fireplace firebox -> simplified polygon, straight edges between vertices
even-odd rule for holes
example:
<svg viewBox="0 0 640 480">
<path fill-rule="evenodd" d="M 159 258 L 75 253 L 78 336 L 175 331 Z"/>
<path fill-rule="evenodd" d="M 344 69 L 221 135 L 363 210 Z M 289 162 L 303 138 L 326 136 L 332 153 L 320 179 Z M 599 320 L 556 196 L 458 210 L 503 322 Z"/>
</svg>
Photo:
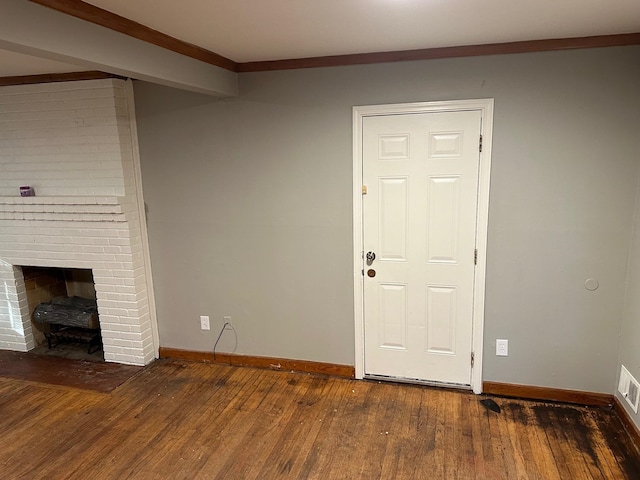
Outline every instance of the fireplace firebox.
<svg viewBox="0 0 640 480">
<path fill-rule="evenodd" d="M 102 341 L 94 281 L 92 271 L 87 269 L 22 267 L 29 310 L 32 314 L 34 337 L 39 345 L 45 340 L 50 350 L 63 343 L 76 345 L 87 348 L 89 354 L 98 353 L 102 348 Z"/>
</svg>

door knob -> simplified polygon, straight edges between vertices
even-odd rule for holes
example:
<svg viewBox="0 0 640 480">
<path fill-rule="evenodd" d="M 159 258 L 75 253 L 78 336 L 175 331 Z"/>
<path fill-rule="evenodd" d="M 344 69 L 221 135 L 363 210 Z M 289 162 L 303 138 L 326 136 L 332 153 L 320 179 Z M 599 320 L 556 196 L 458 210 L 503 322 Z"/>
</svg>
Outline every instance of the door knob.
<svg viewBox="0 0 640 480">
<path fill-rule="evenodd" d="M 366 259 L 367 265 L 371 265 L 375 259 L 376 257 L 375 253 L 371 251 L 366 254 Z"/>
</svg>

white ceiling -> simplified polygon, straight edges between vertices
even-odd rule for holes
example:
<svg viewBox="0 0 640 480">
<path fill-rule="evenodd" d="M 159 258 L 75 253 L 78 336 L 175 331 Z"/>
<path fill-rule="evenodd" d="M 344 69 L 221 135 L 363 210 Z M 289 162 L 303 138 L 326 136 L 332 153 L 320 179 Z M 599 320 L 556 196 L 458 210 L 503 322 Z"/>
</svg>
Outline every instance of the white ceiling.
<svg viewBox="0 0 640 480">
<path fill-rule="evenodd" d="M 282 0 L 86 0 L 91 4 L 136 21 L 164 33 L 240 62 L 415 49 L 451 46 L 640 32 L 640 0 Z M 71 72 L 84 69 L 76 66 L 0 50 L 0 76 Z"/>
<path fill-rule="evenodd" d="M 640 31 L 640 0 L 179 0 L 87 0 L 92 4 L 180 39 L 197 45 L 239 62 L 387 51 L 552 38 L 559 38 L 635 32 Z"/>
</svg>

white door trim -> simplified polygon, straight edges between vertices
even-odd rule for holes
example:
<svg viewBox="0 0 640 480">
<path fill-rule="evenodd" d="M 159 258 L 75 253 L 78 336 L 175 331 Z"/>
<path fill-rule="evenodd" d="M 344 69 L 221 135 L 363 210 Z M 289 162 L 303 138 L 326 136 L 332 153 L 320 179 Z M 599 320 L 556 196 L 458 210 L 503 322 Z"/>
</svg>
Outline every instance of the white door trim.
<svg viewBox="0 0 640 480">
<path fill-rule="evenodd" d="M 475 275 L 473 314 L 472 350 L 474 354 L 474 364 L 471 377 L 471 387 L 475 393 L 482 393 L 483 336 L 487 237 L 491 158 L 493 111 L 493 99 L 474 99 L 469 100 L 426 102 L 353 107 L 353 186 L 354 290 L 355 346 L 355 376 L 359 379 L 364 378 L 364 333 L 363 258 L 362 179 L 362 142 L 363 118 L 369 116 L 406 114 L 413 113 L 448 112 L 475 110 L 481 111 L 482 117 L 481 133 L 482 137 L 482 150 L 480 157 L 476 242 L 478 257 Z"/>
</svg>

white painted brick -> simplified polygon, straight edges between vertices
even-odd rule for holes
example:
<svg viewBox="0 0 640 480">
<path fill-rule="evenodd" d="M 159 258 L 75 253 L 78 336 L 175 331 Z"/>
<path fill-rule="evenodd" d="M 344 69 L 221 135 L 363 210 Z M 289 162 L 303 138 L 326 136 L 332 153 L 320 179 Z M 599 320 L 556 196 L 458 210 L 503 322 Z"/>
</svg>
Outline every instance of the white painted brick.
<svg viewBox="0 0 640 480">
<path fill-rule="evenodd" d="M 0 349 L 4 349 L 16 351 L 24 352 L 28 351 L 26 343 L 22 342 L 8 341 L 0 341 Z"/>
<path fill-rule="evenodd" d="M 113 276 L 119 278 L 135 278 L 135 272 L 133 272 L 129 270 L 113 270 Z"/>
<path fill-rule="evenodd" d="M 126 355 L 130 355 L 132 358 L 141 354 L 141 351 L 138 351 L 137 349 L 130 347 L 123 347 L 123 353 Z"/>
<path fill-rule="evenodd" d="M 134 294 L 127 294 L 119 293 L 115 291 L 110 292 L 106 292 L 100 297 L 105 299 L 105 301 L 112 301 L 118 305 L 116 306 L 123 306 L 119 302 L 127 301 L 131 302 L 135 302 L 138 300 Z M 125 308 L 127 307 L 122 307 Z"/>
<path fill-rule="evenodd" d="M 114 300 L 108 300 L 103 298 L 102 291 L 97 296 L 97 303 L 101 313 L 106 314 L 113 315 L 118 318 L 118 314 L 111 312 L 110 309 L 118 307 L 118 302 Z"/>
<path fill-rule="evenodd" d="M 155 356 L 152 352 L 148 355 L 143 356 L 145 357 L 138 356 L 134 356 L 134 365 L 141 366 L 147 365 L 155 360 Z"/>
<path fill-rule="evenodd" d="M 121 363 L 128 364 L 137 365 L 136 358 L 134 355 L 127 355 L 123 353 L 116 353 L 115 357 L 115 361 L 117 361 Z"/>
<path fill-rule="evenodd" d="M 119 331 L 118 329 L 120 326 L 114 322 L 116 321 L 115 317 L 111 316 L 105 315 L 101 313 L 100 316 L 100 323 L 103 335 L 107 336 L 114 335 Z"/>
<path fill-rule="evenodd" d="M 135 315 L 137 318 L 138 314 L 138 308 L 139 306 L 137 301 L 125 301 L 119 300 L 121 301 L 117 301 L 117 304 L 118 308 L 124 309 L 128 312 L 127 316 Z"/>
<path fill-rule="evenodd" d="M 102 294 L 114 293 L 118 293 L 118 286 L 114 285 L 103 284 L 100 288 L 100 297 L 103 298 L 106 296 Z"/>
<path fill-rule="evenodd" d="M 29 349 L 35 346 L 21 271 L 12 264 L 93 269 L 107 360 L 141 365 L 152 361 L 155 355 L 151 333 L 134 177 L 131 134 L 129 126 L 128 106 L 122 80 L 108 80 L 0 87 L 0 200 L 0 279 L 9 286 L 0 296 L 7 304 L 0 306 L 0 348 Z M 17 186 L 30 183 L 36 190 L 37 197 L 18 197 Z M 18 324 L 9 324 L 6 319 L 17 315 L 24 320 Z"/>
<path fill-rule="evenodd" d="M 114 286 L 116 292 L 124 294 L 134 294 L 138 291 L 137 290 L 135 286 Z"/>
<path fill-rule="evenodd" d="M 142 343 L 141 336 L 139 333 L 131 332 L 121 332 L 120 335 L 119 335 L 121 339 L 127 340 L 133 342 L 138 342 Z"/>
<path fill-rule="evenodd" d="M 105 361 L 110 362 L 117 362 L 115 353 L 111 353 L 111 352 L 107 350 L 108 351 L 104 351 L 104 355 Z"/>
<path fill-rule="evenodd" d="M 146 297 L 140 301 L 140 306 L 138 310 L 138 314 L 140 317 L 140 322 L 143 326 L 146 317 L 149 315 L 149 310 L 148 297 Z"/>
<path fill-rule="evenodd" d="M 94 272 L 94 281 L 96 281 L 96 283 L 107 285 L 111 285 L 120 286 L 124 285 L 125 279 L 112 277 L 99 277 L 99 281 L 95 279 L 96 277 Z"/>
<path fill-rule="evenodd" d="M 113 273 L 111 270 L 105 269 L 94 269 L 93 273 L 95 281 L 97 277 L 100 277 L 102 281 L 105 281 L 107 277 L 108 278 L 113 277 Z"/>
<path fill-rule="evenodd" d="M 135 317 L 131 317 L 125 316 L 124 315 L 119 318 L 119 323 L 129 325 L 135 325 L 139 323 L 139 318 Z"/>
<path fill-rule="evenodd" d="M 109 238 L 109 243 L 110 245 L 123 246 L 129 246 L 130 242 L 128 238 Z"/>
<path fill-rule="evenodd" d="M 121 334 L 125 333 L 129 333 L 126 328 L 122 328 L 125 326 L 118 324 L 110 324 L 108 329 L 105 328 L 105 330 L 103 333 L 103 338 L 107 338 L 114 339 L 121 338 Z"/>
<path fill-rule="evenodd" d="M 149 356 L 153 356 L 155 353 L 153 345 L 150 342 L 144 345 L 143 352 L 145 358 L 148 358 Z"/>
</svg>

